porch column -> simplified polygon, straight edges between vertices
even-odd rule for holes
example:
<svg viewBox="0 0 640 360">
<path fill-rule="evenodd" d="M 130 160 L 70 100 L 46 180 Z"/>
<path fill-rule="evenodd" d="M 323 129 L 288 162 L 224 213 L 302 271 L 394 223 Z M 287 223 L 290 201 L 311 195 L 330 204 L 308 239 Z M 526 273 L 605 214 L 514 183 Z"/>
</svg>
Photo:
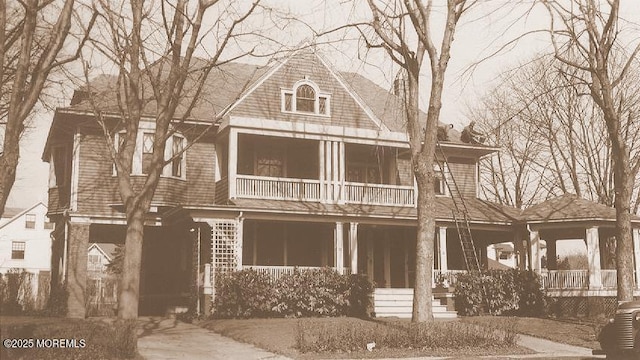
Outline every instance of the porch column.
<svg viewBox="0 0 640 360">
<path fill-rule="evenodd" d="M 539 232 L 536 230 L 530 230 L 529 238 L 530 240 L 530 268 L 531 270 L 539 272 L 541 268 L 540 253 L 540 241 Z"/>
<path fill-rule="evenodd" d="M 72 220 L 68 227 L 68 254 L 67 263 L 63 265 L 66 267 L 66 288 L 68 296 L 67 303 L 67 317 L 72 318 L 86 318 L 85 300 L 87 276 L 88 241 L 89 239 L 90 226 L 89 222 L 75 222 Z"/>
<path fill-rule="evenodd" d="M 341 141 L 339 144 L 338 161 L 339 159 L 339 174 L 338 178 L 340 186 L 339 193 L 339 199 L 341 203 L 345 203 L 345 191 L 346 169 L 346 164 L 345 143 Z"/>
<path fill-rule="evenodd" d="M 526 270 L 526 253 L 522 238 L 521 230 L 516 228 L 514 232 L 514 237 L 513 242 L 516 260 L 517 269 L 522 270 Z"/>
<path fill-rule="evenodd" d="M 448 271 L 447 252 L 447 227 L 438 227 L 438 239 L 439 261 L 439 271 Z"/>
<path fill-rule="evenodd" d="M 358 227 L 358 223 L 350 223 L 349 236 L 349 240 L 350 250 L 349 252 L 350 256 L 350 260 L 351 274 L 358 274 L 358 243 L 357 239 L 358 235 L 357 231 Z"/>
<path fill-rule="evenodd" d="M 586 229 L 586 238 L 587 254 L 589 266 L 589 289 L 599 289 L 602 287 L 601 274 L 601 265 L 599 241 L 599 234 L 597 225 Z"/>
<path fill-rule="evenodd" d="M 228 158 L 228 174 L 229 198 L 231 199 L 236 198 L 236 187 L 237 183 L 236 179 L 237 171 L 238 149 L 238 133 L 237 129 L 230 128 L 229 133 Z"/>
<path fill-rule="evenodd" d="M 366 254 L 367 262 L 366 266 L 367 270 L 367 277 L 373 282 L 375 274 L 374 271 L 374 242 L 372 236 L 371 230 L 366 231 L 366 232 L 366 249 L 367 253 Z"/>
<path fill-rule="evenodd" d="M 391 287 L 391 267 L 390 260 L 391 262 L 390 245 L 390 239 L 388 230 L 385 230 L 384 235 L 384 280 L 386 289 Z"/>
<path fill-rule="evenodd" d="M 332 193 L 333 191 L 332 198 L 334 201 L 338 201 L 340 192 L 339 183 L 340 185 L 339 176 L 339 143 L 335 141 L 331 142 L 332 150 Z"/>
<path fill-rule="evenodd" d="M 636 288 L 640 289 L 640 228 L 635 228 L 637 229 L 632 229 L 633 235 L 633 246 L 634 252 L 635 274 Z"/>
<path fill-rule="evenodd" d="M 547 269 L 552 270 L 557 270 L 557 240 L 555 239 L 548 239 L 547 242 Z"/>
<path fill-rule="evenodd" d="M 334 234 L 334 266 L 340 274 L 344 274 L 343 249 L 343 224 L 340 222 L 336 222 Z"/>
<path fill-rule="evenodd" d="M 325 159 L 325 141 L 320 139 L 319 144 L 319 169 L 320 197 L 320 201 L 323 202 L 327 199 L 326 193 L 326 189 L 325 184 L 326 186 L 325 173 L 326 166 Z"/>
</svg>

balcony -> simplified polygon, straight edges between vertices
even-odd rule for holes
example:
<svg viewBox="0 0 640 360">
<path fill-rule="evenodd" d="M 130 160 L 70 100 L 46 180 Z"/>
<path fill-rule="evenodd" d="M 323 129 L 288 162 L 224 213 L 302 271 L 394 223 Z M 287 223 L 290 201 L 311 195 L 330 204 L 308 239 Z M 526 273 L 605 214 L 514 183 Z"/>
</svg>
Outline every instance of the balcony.
<svg viewBox="0 0 640 360">
<path fill-rule="evenodd" d="M 319 202 L 332 199 L 328 194 L 337 193 L 338 202 L 350 204 L 358 204 L 392 206 L 415 206 L 415 189 L 411 186 L 403 186 L 380 184 L 367 184 L 351 182 L 347 182 L 343 185 L 339 183 L 329 183 L 321 184 L 321 180 L 272 177 L 237 174 L 236 179 L 236 198 L 279 200 L 285 200 Z"/>
</svg>

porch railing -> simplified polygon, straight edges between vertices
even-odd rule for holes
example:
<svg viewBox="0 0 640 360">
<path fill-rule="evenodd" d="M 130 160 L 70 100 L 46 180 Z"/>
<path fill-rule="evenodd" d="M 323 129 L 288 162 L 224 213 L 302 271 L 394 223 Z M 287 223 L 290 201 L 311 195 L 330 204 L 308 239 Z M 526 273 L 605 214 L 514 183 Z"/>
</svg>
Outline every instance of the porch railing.
<svg viewBox="0 0 640 360">
<path fill-rule="evenodd" d="M 363 203 L 376 205 L 407 206 L 411 206 L 415 205 L 415 199 L 414 188 L 410 186 L 387 185 L 381 184 L 366 184 L 349 182 L 345 184 L 345 202 L 350 203 Z"/>
<path fill-rule="evenodd" d="M 298 269 L 299 271 L 312 270 L 320 270 L 324 268 L 320 267 L 298 266 L 252 266 L 244 266 L 245 269 L 252 269 L 258 272 L 268 274 L 270 278 L 274 281 L 286 274 L 293 274 L 295 269 Z M 350 268 L 345 267 L 342 272 L 345 274 L 350 274 Z M 332 269 L 337 271 L 337 268 L 330 268 Z"/>
<path fill-rule="evenodd" d="M 281 178 L 264 177 L 248 175 L 237 175 L 237 196 L 245 198 L 284 200 L 320 201 L 320 180 Z"/>
<path fill-rule="evenodd" d="M 442 270 L 435 269 L 433 272 L 433 276 L 434 286 L 442 282 L 446 282 L 450 286 L 455 285 L 456 281 L 456 275 L 466 273 L 468 272 L 465 270 Z"/>
<path fill-rule="evenodd" d="M 613 289 L 617 288 L 617 271 L 615 270 L 601 270 L 602 287 L 604 288 L 608 288 Z"/>
<path fill-rule="evenodd" d="M 543 287 L 547 289 L 587 289 L 589 285 L 589 272 L 586 270 L 550 270 L 548 271 L 544 271 L 540 273 Z"/>
</svg>

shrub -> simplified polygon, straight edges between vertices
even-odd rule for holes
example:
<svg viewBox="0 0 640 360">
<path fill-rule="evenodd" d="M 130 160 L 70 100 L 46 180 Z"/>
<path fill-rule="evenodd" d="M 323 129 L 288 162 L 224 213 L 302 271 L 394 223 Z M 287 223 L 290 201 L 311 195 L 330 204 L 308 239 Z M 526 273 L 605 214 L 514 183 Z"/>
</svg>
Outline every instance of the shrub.
<svg viewBox="0 0 640 360">
<path fill-rule="evenodd" d="M 297 325 L 296 347 L 301 353 L 314 352 L 344 352 L 361 351 L 365 349 L 367 343 L 376 342 L 376 349 L 453 349 L 510 347 L 516 343 L 517 335 L 515 331 L 515 325 L 489 328 L 461 322 L 431 322 L 418 324 L 402 322 L 362 322 L 344 321 L 332 323 L 314 321 L 310 319 L 301 319 Z"/>
<path fill-rule="evenodd" d="M 17 315 L 32 312 L 35 308 L 35 301 L 32 283 L 34 275 L 22 269 L 11 268 L 5 275 L 0 274 L 0 313 L 7 315 Z"/>
<path fill-rule="evenodd" d="M 472 272 L 458 275 L 456 280 L 455 295 L 456 310 L 462 315 L 472 316 L 482 314 L 485 310 L 494 315 L 510 314 L 524 316 L 540 316 L 544 314 L 545 304 L 545 298 L 538 275 L 531 271 L 509 270 L 492 270 L 480 272 Z"/>
<path fill-rule="evenodd" d="M 288 317 L 313 316 L 339 316 L 347 313 L 349 306 L 349 278 L 340 274 L 329 268 L 305 270 L 294 269 L 294 273 L 281 276 L 276 283 L 275 288 L 276 304 L 273 311 Z"/>
<path fill-rule="evenodd" d="M 215 316 L 225 318 L 238 318 L 267 317 L 272 316 L 272 309 L 275 296 L 275 292 L 270 282 L 269 275 L 250 269 L 229 273 L 222 276 L 216 279 L 216 294 L 214 304 Z"/>
<path fill-rule="evenodd" d="M 214 316 L 224 318 L 279 317 L 355 316 L 365 317 L 371 312 L 371 298 L 373 291 L 373 285 L 364 275 L 341 275 L 329 268 L 306 270 L 301 270 L 296 268 L 292 274 L 283 275 L 276 282 L 271 282 L 269 275 L 261 273 L 251 269 L 226 274 L 217 279 L 216 286 L 216 295 L 214 303 Z"/>
</svg>

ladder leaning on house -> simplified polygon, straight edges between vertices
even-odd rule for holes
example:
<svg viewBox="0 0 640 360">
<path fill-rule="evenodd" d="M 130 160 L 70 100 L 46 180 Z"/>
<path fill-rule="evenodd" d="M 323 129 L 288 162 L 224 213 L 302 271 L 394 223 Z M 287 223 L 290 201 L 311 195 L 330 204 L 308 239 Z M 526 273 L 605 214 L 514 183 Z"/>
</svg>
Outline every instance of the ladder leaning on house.
<svg viewBox="0 0 640 360">
<path fill-rule="evenodd" d="M 447 187 L 451 196 L 453 204 L 452 212 L 461 244 L 462 249 L 467 270 L 472 271 L 480 271 L 480 265 L 471 233 L 469 223 L 468 209 L 453 174 L 449 173 L 452 184 L 449 183 L 445 170 L 445 165 L 448 166 L 446 157 L 439 141 L 436 144 L 436 149 L 442 157 L 442 161 L 438 160 L 437 155 L 435 160 L 439 167 L 442 175 L 442 180 Z"/>
</svg>

